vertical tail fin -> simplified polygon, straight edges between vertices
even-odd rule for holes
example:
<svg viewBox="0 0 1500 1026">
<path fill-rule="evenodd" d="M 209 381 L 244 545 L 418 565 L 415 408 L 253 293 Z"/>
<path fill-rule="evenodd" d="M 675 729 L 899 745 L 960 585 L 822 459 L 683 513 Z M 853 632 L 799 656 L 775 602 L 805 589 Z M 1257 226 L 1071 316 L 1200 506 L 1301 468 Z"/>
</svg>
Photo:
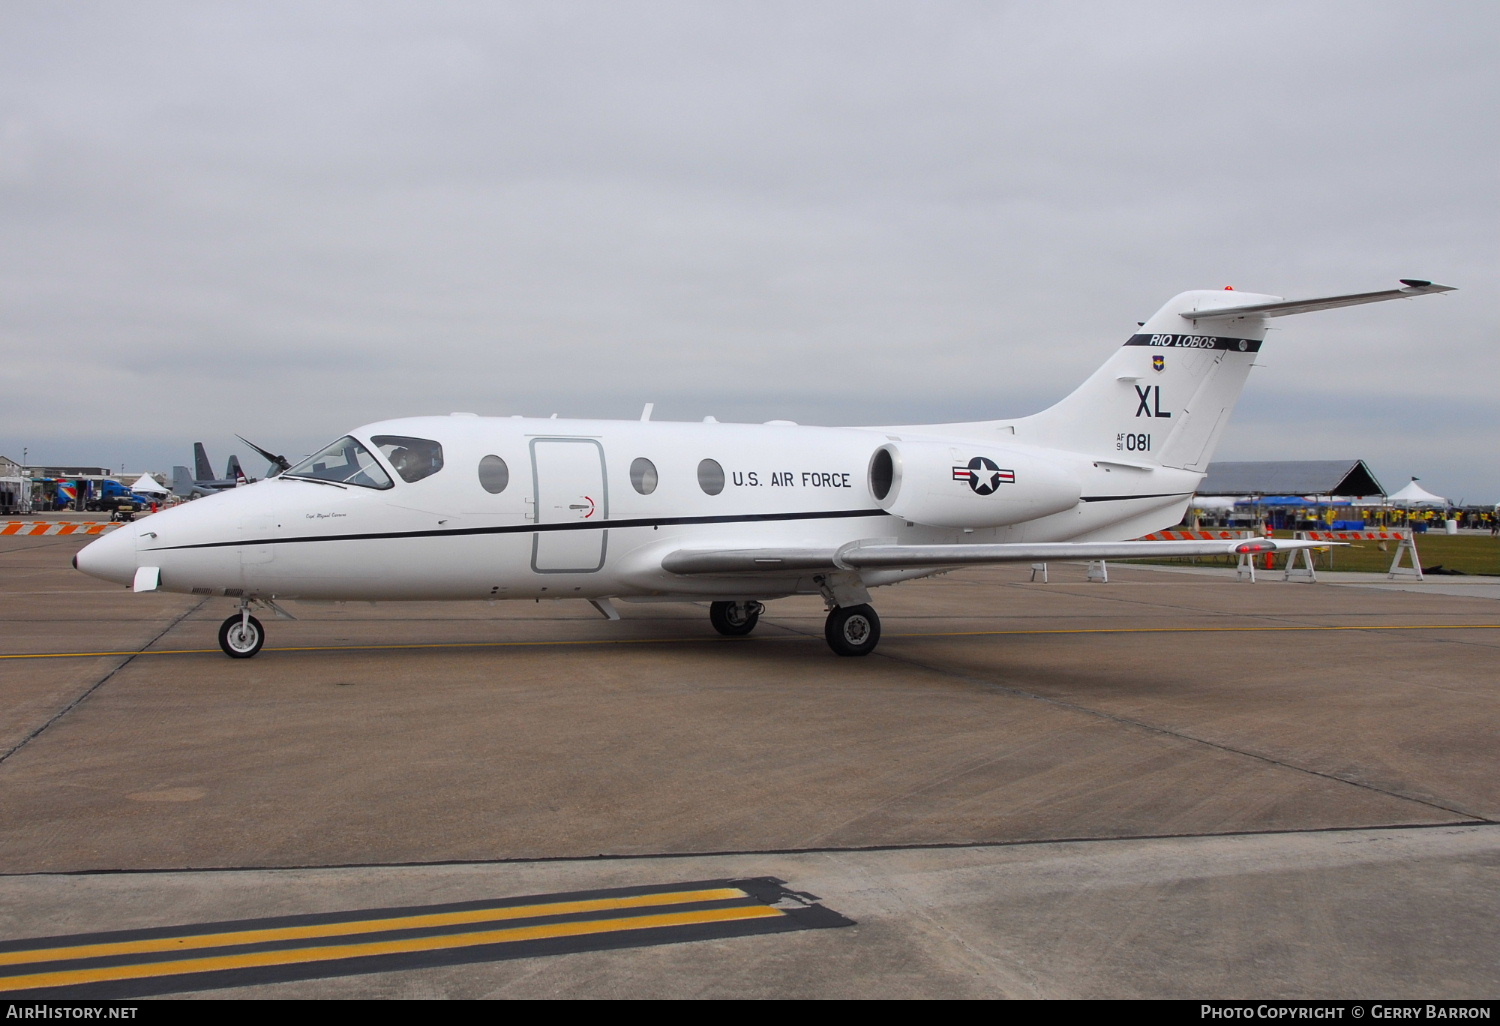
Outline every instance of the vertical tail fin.
<svg viewBox="0 0 1500 1026">
<path fill-rule="evenodd" d="M 1224 290 L 1184 292 L 1167 303 L 1077 390 L 1050 409 L 1015 423 L 1016 434 L 1040 444 L 1096 455 L 1200 472 L 1206 469 L 1266 333 L 1267 318 L 1454 291 L 1452 287 L 1417 279 L 1400 279 L 1401 288 L 1288 301 L 1277 297 Z"/>
<path fill-rule="evenodd" d="M 195 464 L 194 471 L 196 479 L 206 481 L 215 479 L 203 442 L 194 442 L 194 458 Z"/>
<path fill-rule="evenodd" d="M 1141 326 L 1107 362 L 1069 396 L 1047 410 L 1017 423 L 1017 434 L 1041 444 L 1130 461 L 1198 471 L 1205 470 L 1266 333 L 1265 316 L 1256 314 L 1216 319 L 1201 332 L 1185 313 L 1277 301 L 1277 297 L 1222 291 L 1194 291 L 1177 295 Z"/>
</svg>

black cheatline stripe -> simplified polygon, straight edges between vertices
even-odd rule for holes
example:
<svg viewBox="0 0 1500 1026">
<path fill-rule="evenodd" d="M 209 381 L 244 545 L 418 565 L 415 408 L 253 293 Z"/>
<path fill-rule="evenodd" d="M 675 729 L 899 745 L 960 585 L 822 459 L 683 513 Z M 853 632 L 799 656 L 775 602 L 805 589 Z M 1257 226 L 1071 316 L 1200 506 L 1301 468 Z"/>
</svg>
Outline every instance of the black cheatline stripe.
<svg viewBox="0 0 1500 1026">
<path fill-rule="evenodd" d="M 1126 495 L 1086 496 L 1080 496 L 1080 502 L 1100 502 L 1121 501 L 1190 496 L 1195 493 L 1189 492 L 1182 493 L 1161 493 Z"/>
<path fill-rule="evenodd" d="M 603 521 L 591 524 L 579 523 L 535 524 L 406 532 L 375 532 L 337 535 L 249 539 L 152 548 L 141 551 L 168 551 L 226 547 L 364 540 L 381 540 L 514 534 L 712 524 L 777 522 L 878 517 L 892 514 L 880 509 L 848 510 L 659 518 Z M 1081 502 L 1102 502 L 1189 496 L 1192 492 L 1097 496 L 1081 496 Z"/>
<path fill-rule="evenodd" d="M 338 535 L 251 539 L 152 548 L 141 551 L 166 551 L 204 548 L 362 540 L 374 540 L 534 533 L 728 523 L 746 523 L 874 517 L 891 515 L 880 509 L 849 510 L 636 519 L 581 523 L 535 524 L 406 532 L 376 532 Z"/>
<path fill-rule="evenodd" d="M 1180 350 L 1258 352 L 1262 344 L 1261 340 L 1224 337 L 1198 333 L 1136 333 L 1126 342 L 1124 346 L 1140 346 Z"/>
</svg>

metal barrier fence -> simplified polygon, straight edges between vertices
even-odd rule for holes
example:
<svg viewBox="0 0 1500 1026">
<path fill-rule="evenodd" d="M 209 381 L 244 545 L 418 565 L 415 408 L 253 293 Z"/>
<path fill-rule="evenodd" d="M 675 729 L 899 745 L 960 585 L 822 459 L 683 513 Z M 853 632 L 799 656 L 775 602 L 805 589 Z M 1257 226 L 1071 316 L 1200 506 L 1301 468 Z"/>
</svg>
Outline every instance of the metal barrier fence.
<svg viewBox="0 0 1500 1026">
<path fill-rule="evenodd" d="M 1415 544 L 1413 531 L 1403 528 L 1372 530 L 1297 531 L 1294 536 L 1298 540 L 1337 542 L 1369 541 L 1396 542 L 1397 546 L 1387 575 L 1388 579 L 1411 578 L 1425 581 Z M 1256 532 L 1241 530 L 1184 530 L 1161 530 L 1144 536 L 1139 540 L 1160 541 L 1211 540 L 1244 540 L 1260 536 Z M 1285 555 L 1282 580 L 1316 583 L 1312 549 L 1299 549 Z M 1274 570 L 1275 552 L 1261 553 L 1241 553 L 1236 568 L 1236 579 L 1255 581 L 1257 568 L 1255 559 L 1265 558 L 1264 570 Z M 1105 561 L 1089 561 L 1087 580 L 1108 582 L 1107 567 Z M 1032 564 L 1032 581 L 1040 575 L 1044 583 L 1048 580 L 1046 563 Z M 1402 566 L 1403 559 L 1409 559 L 1410 566 Z"/>
<path fill-rule="evenodd" d="M 1414 541 L 1414 532 L 1409 529 L 1382 529 L 1378 530 L 1322 531 L 1297 531 L 1295 537 L 1300 540 L 1347 542 L 1368 540 L 1381 541 L 1394 541 L 1398 543 L 1387 577 L 1392 580 L 1404 577 L 1425 580 Z M 1302 549 L 1293 554 L 1286 564 L 1283 580 L 1316 583 L 1316 578 L 1311 549 Z M 1402 558 L 1409 554 L 1410 566 L 1401 566 Z"/>
</svg>

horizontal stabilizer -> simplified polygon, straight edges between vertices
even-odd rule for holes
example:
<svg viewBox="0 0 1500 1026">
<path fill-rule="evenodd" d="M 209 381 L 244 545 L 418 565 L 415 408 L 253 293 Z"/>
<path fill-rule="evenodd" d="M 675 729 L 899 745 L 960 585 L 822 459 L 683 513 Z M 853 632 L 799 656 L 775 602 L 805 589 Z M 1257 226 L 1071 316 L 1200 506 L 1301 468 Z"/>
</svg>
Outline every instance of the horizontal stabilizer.
<svg viewBox="0 0 1500 1026">
<path fill-rule="evenodd" d="M 1455 288 L 1417 279 L 1401 279 L 1404 288 L 1300 300 L 1259 303 L 1240 306 L 1217 306 L 1199 311 L 1182 312 L 1181 317 L 1193 321 L 1216 320 L 1250 316 L 1275 317 L 1425 295 L 1454 291 Z"/>
<path fill-rule="evenodd" d="M 993 564 L 1078 560 L 1132 559 L 1254 554 L 1326 547 L 1338 543 L 1254 538 L 1246 539 L 1162 542 L 1152 541 L 905 545 L 880 544 L 844 546 L 838 549 L 784 549 L 678 550 L 663 558 L 662 568 L 674 574 L 715 576 L 756 574 L 791 575 L 845 571 L 957 567 Z"/>
</svg>

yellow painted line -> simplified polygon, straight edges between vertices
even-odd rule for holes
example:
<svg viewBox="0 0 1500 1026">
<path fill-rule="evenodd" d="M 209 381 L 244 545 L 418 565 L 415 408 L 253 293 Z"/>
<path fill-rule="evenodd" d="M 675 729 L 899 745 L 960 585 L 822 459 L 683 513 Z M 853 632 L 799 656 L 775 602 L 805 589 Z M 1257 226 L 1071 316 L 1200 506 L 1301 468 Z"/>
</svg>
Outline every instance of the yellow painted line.
<svg viewBox="0 0 1500 1026">
<path fill-rule="evenodd" d="M 34 949 L 0 953 L 0 965 L 18 965 L 59 960 L 89 958 L 326 937 L 337 937 L 402 929 L 413 929 L 516 919 L 723 900 L 750 899 L 740 888 L 718 888 L 702 890 L 488 908 L 377 919 L 247 930 Z"/>
<path fill-rule="evenodd" d="M 70 986 L 82 984 L 239 969 L 243 969 L 387 955 L 408 954 L 484 945 L 520 942 L 778 917 L 785 914 L 764 904 L 737 908 L 649 915 L 628 918 L 522 927 L 431 937 L 215 956 L 144 964 L 57 971 L 0 979 L 0 991 Z"/>
<path fill-rule="evenodd" d="M 886 632 L 886 638 L 927 638 L 973 636 L 1031 636 L 1097 634 L 1207 633 L 1245 632 L 1354 631 L 1457 630 L 1500 630 L 1500 624 L 1454 625 L 1450 624 L 1408 625 L 1338 625 L 1203 627 L 1035 629 L 904 633 Z M 727 642 L 715 636 L 703 635 L 698 637 L 431 643 L 335 646 L 266 647 L 264 653 L 319 652 L 344 652 L 445 649 L 482 649 L 506 647 L 562 647 L 669 644 L 718 644 Z M 62 653 L 0 654 L 0 660 L 18 660 L 203 654 L 221 654 L 219 647 L 188 650 L 134 650 Z M 814 635 L 778 635 L 757 637 L 755 643 L 779 641 L 817 641 Z"/>
<path fill-rule="evenodd" d="M 944 637 L 1002 635 L 1048 635 L 1189 633 L 1328 631 L 1390 631 L 1413 630 L 1479 630 L 1500 629 L 1500 624 L 1482 624 L 1476 625 L 1338 625 L 1208 627 L 1118 628 L 1092 628 L 1000 631 L 942 632 L 919 634 L 889 634 L 888 637 Z"/>
<path fill-rule="evenodd" d="M 705 635 L 699 637 L 671 638 L 567 640 L 492 642 L 418 643 L 406 644 L 337 646 L 312 646 L 265 648 L 263 652 L 341 652 L 422 649 L 446 649 L 469 648 L 628 645 L 715 642 L 721 640 L 717 636 Z M 0 659 L 36 659 L 200 654 L 223 654 L 219 647 L 190 650 L 138 650 L 68 653 L 16 654 L 0 655 Z M 766 640 L 808 640 L 812 637 L 792 636 Z"/>
</svg>

